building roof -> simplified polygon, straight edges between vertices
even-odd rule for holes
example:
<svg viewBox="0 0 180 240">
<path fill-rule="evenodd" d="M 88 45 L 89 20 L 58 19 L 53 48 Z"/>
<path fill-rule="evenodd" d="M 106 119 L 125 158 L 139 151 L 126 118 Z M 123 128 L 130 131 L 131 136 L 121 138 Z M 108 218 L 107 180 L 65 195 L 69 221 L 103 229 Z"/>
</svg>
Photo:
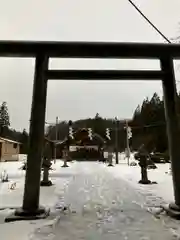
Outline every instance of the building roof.
<svg viewBox="0 0 180 240">
<path fill-rule="evenodd" d="M 7 142 L 11 143 L 22 144 L 20 142 L 9 139 L 0 137 L 0 142 Z"/>
</svg>

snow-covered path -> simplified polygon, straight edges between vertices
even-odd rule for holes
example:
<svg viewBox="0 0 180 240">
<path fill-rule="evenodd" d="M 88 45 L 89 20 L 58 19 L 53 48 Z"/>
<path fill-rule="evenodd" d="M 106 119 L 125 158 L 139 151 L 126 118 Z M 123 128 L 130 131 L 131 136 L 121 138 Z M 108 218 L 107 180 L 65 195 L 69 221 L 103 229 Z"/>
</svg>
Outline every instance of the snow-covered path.
<svg viewBox="0 0 180 240">
<path fill-rule="evenodd" d="M 119 239 L 138 240 L 158 239 L 159 240 L 173 239 L 169 229 L 162 224 L 161 220 L 157 219 L 144 208 L 142 206 L 145 200 L 143 195 L 139 193 L 130 185 L 122 179 L 115 178 L 105 165 L 98 163 L 74 163 L 73 169 L 74 175 L 72 180 L 69 184 L 64 195 L 64 203 L 68 207 L 66 211 L 61 213 L 61 217 L 55 228 L 48 229 L 45 227 L 37 230 L 31 239 L 35 240 L 40 239 L 67 240 L 71 239 L 76 240 L 82 239 L 113 240 Z M 60 203 L 63 200 L 59 199 Z"/>
</svg>

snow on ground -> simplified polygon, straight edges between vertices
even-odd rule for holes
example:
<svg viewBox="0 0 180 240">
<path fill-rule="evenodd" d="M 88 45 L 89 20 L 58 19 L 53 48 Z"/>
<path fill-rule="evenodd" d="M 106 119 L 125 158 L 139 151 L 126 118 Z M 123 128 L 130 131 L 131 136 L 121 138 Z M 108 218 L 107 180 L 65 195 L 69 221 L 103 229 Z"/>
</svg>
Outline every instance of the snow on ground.
<svg viewBox="0 0 180 240">
<path fill-rule="evenodd" d="M 57 200 L 61 198 L 61 202 L 58 203 L 58 205 L 63 205 L 63 200 L 64 192 L 67 186 L 69 181 L 73 179 L 73 162 L 68 164 L 72 166 L 68 168 L 61 168 L 63 163 L 60 159 L 55 162 L 57 163 L 52 165 L 53 171 L 50 172 L 50 177 L 54 185 L 50 187 L 41 187 L 40 192 L 40 205 L 42 205 L 51 208 L 51 214 L 49 218 L 44 220 L 32 221 L 24 221 L 9 223 L 4 223 L 5 217 L 14 211 L 9 208 L 15 208 L 23 206 L 22 205 L 24 188 L 25 172 L 19 168 L 23 165 L 23 161 L 17 162 L 6 162 L 0 163 L 0 173 L 4 170 L 6 170 L 8 174 L 9 178 L 9 182 L 5 183 L 0 183 L 0 233 L 1 239 L 6 240 L 23 240 L 30 239 L 30 235 L 34 230 L 43 226 L 44 225 L 53 226 L 57 212 L 56 208 L 61 206 L 56 206 Z M 14 190 L 10 189 L 11 184 L 16 182 L 16 186 Z"/>
<path fill-rule="evenodd" d="M 0 163 L 0 173 L 4 170 L 6 170 L 8 174 L 9 178 L 9 182 L 5 183 L 0 183 L 0 209 L 2 208 L 6 208 L 17 207 L 21 206 L 23 197 L 24 183 L 25 175 L 25 171 L 20 169 L 23 163 L 21 162 L 2 162 L 4 163 Z M 56 199 L 53 194 L 55 191 L 59 191 L 59 188 L 56 188 L 57 184 L 59 187 L 59 184 L 63 186 L 70 175 L 68 175 L 70 168 L 63 169 L 63 174 L 66 173 L 66 174 L 61 176 L 61 178 L 59 178 L 59 169 L 61 169 L 62 161 L 57 161 L 56 164 L 52 164 L 53 171 L 50 171 L 50 177 L 52 181 L 55 184 L 50 188 L 41 188 L 40 201 L 40 205 L 45 205 L 49 207 L 53 206 L 54 203 Z M 11 190 L 10 187 L 12 183 L 16 183 L 16 186 L 14 190 Z"/>
<path fill-rule="evenodd" d="M 148 176 L 149 180 L 157 182 L 157 184 L 147 185 L 142 185 L 138 183 L 141 177 L 141 170 L 139 166 L 140 165 L 134 166 L 128 166 L 127 161 L 128 160 L 124 158 L 124 154 L 120 154 L 119 157 L 119 163 L 117 166 L 116 164 L 114 168 L 109 168 L 109 171 L 113 174 L 115 178 L 122 178 L 127 181 L 134 187 L 141 192 L 146 194 L 149 193 L 149 197 L 154 196 L 152 197 L 157 197 L 156 200 L 158 199 L 162 199 L 162 202 L 172 202 L 174 199 L 173 190 L 172 177 L 173 176 L 168 173 L 169 171 L 170 165 L 169 163 L 163 164 L 156 164 L 157 168 L 158 169 L 149 169 L 148 172 Z M 135 161 L 133 155 L 131 153 L 130 162 Z"/>
<path fill-rule="evenodd" d="M 0 165 L 0 174 L 5 170 L 7 173 L 9 178 L 9 182 L 5 183 L 0 183 L 0 210 L 1 208 L 12 207 L 18 207 L 23 202 L 20 202 L 22 198 L 22 190 L 24 186 L 24 181 L 25 171 L 20 170 L 19 168 L 22 166 L 23 162 L 22 161 L 16 162 L 17 161 L 13 162 L 1 162 Z M 10 190 L 10 188 L 12 183 L 16 183 L 16 187 L 15 190 Z"/>
<path fill-rule="evenodd" d="M 35 221 L 25 221 L 9 223 L 4 223 L 5 216 L 13 211 L 8 208 L 19 207 L 22 205 L 24 186 L 25 171 L 21 170 L 20 169 L 26 156 L 21 156 L 21 162 L 10 162 L 0 163 L 0 174 L 4 169 L 8 173 L 10 182 L 6 183 L 0 183 L 0 209 L 5 209 L 0 211 L 0 227 L 1 239 L 6 240 L 26 240 L 31 239 L 31 235 L 35 230 L 40 229 L 45 225 L 48 228 L 52 228 L 57 220 L 57 209 L 64 204 L 64 196 L 69 187 L 68 187 L 74 180 L 79 173 L 78 167 L 80 163 L 67 163 L 71 166 L 68 168 L 61 168 L 62 162 L 60 159 L 52 166 L 53 170 L 50 173 L 50 177 L 54 185 L 50 187 L 41 187 L 40 196 L 40 205 L 50 207 L 51 211 L 51 215 L 48 219 Z M 138 184 L 140 177 L 140 166 L 134 166 L 131 167 L 127 165 L 127 159 L 124 158 L 124 154 L 119 154 L 119 161 L 120 164 L 109 168 L 105 165 L 99 163 L 102 167 L 107 169 L 108 173 L 112 174 L 116 180 L 124 180 L 139 192 L 145 196 L 146 202 L 150 204 L 154 203 L 156 205 L 166 202 L 170 202 L 174 199 L 172 185 L 172 176 L 166 173 L 169 169 L 169 164 L 157 164 L 158 169 L 152 170 L 148 170 L 149 179 L 153 181 L 157 181 L 158 184 L 154 185 L 142 185 Z M 87 163 L 83 165 L 83 170 L 88 175 L 93 175 L 93 171 L 96 171 L 97 164 L 94 164 L 95 169 Z M 16 188 L 13 190 L 10 189 L 10 184 L 16 182 Z M 134 160 L 133 155 L 131 155 L 130 162 Z"/>
<path fill-rule="evenodd" d="M 35 232 L 32 236 L 32 240 L 48 239 L 59 240 L 70 240 L 68 239 L 79 240 L 95 239 L 102 240 L 117 240 L 121 239 L 136 240 L 151 240 L 179 239 L 177 238 L 172 238 L 171 229 L 162 223 L 162 219 L 158 219 L 151 215 L 143 205 L 144 201 L 144 196 L 136 191 L 132 185 L 120 178 L 118 180 L 110 173 L 106 164 L 91 162 L 76 162 L 74 165 L 76 174 L 74 175 L 74 179 L 69 183 L 68 188 L 64 195 L 64 199 L 68 210 L 61 212 L 61 219 L 55 225 L 53 229 L 44 227 Z M 49 233 L 49 238 L 46 237 Z"/>
</svg>

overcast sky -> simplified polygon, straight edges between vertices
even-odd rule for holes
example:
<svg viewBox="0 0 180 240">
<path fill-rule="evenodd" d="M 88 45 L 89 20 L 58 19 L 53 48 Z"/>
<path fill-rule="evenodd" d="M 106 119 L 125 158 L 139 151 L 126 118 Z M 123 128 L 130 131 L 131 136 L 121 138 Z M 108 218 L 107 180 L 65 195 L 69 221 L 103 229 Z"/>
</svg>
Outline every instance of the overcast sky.
<svg viewBox="0 0 180 240">
<path fill-rule="evenodd" d="M 0 0 L 0 40 L 52 40 L 59 41 L 63 40 L 74 41 L 117 41 L 122 42 L 126 41 L 149 42 L 162 42 L 164 41 L 141 17 L 126 0 L 18 0 L 14 1 L 10 0 Z M 161 82 L 116 82 L 108 81 L 104 82 L 60 81 L 52 81 L 48 83 L 48 93 L 46 117 L 46 121 L 53 122 L 57 116 L 61 119 L 75 119 L 95 116 L 96 112 L 105 117 L 109 117 L 130 118 L 137 105 L 142 102 L 143 98 L 147 96 L 151 97 L 155 91 L 162 95 Z M 0 102 L 7 101 L 10 115 L 11 127 L 18 129 L 29 128 L 30 111 L 32 90 L 34 59 L 0 59 Z M 151 20 L 170 39 L 178 34 L 178 23 L 180 20 L 180 0 L 175 0 L 133 0 Z M 159 68 L 158 62 L 146 61 L 98 60 L 100 61 L 86 60 L 67 60 L 52 60 L 50 64 L 50 68 L 93 68 L 134 69 Z"/>
</svg>

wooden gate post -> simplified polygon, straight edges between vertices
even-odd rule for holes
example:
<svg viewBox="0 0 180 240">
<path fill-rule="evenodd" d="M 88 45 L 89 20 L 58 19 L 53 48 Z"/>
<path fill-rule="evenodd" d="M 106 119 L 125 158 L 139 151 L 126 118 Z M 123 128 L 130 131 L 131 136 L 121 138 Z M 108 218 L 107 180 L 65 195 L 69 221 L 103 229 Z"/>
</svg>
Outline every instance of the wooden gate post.
<svg viewBox="0 0 180 240">
<path fill-rule="evenodd" d="M 33 90 L 33 94 L 31 112 L 30 130 L 29 137 L 29 141 L 27 161 L 27 168 L 26 173 L 24 193 L 23 204 L 22 209 L 20 209 L 15 212 L 15 216 L 27 217 L 39 216 L 45 213 L 45 209 L 39 207 L 40 183 L 41 176 L 42 156 L 44 141 L 44 134 L 45 114 L 46 108 L 47 86 L 47 80 L 44 72 L 48 69 L 48 57 L 42 54 L 36 56 L 35 65 L 35 72 Z"/>
<path fill-rule="evenodd" d="M 165 113 L 167 125 L 167 128 L 168 140 L 170 157 L 172 169 L 173 184 L 174 190 L 175 204 L 171 204 L 169 205 L 169 209 L 177 211 L 180 213 L 180 145 L 179 147 L 180 141 L 178 118 L 176 105 L 177 95 L 176 86 L 173 65 L 173 59 L 169 56 L 165 56 L 160 60 L 161 62 L 161 68 L 164 73 L 164 76 L 162 80 L 164 97 Z"/>
</svg>

